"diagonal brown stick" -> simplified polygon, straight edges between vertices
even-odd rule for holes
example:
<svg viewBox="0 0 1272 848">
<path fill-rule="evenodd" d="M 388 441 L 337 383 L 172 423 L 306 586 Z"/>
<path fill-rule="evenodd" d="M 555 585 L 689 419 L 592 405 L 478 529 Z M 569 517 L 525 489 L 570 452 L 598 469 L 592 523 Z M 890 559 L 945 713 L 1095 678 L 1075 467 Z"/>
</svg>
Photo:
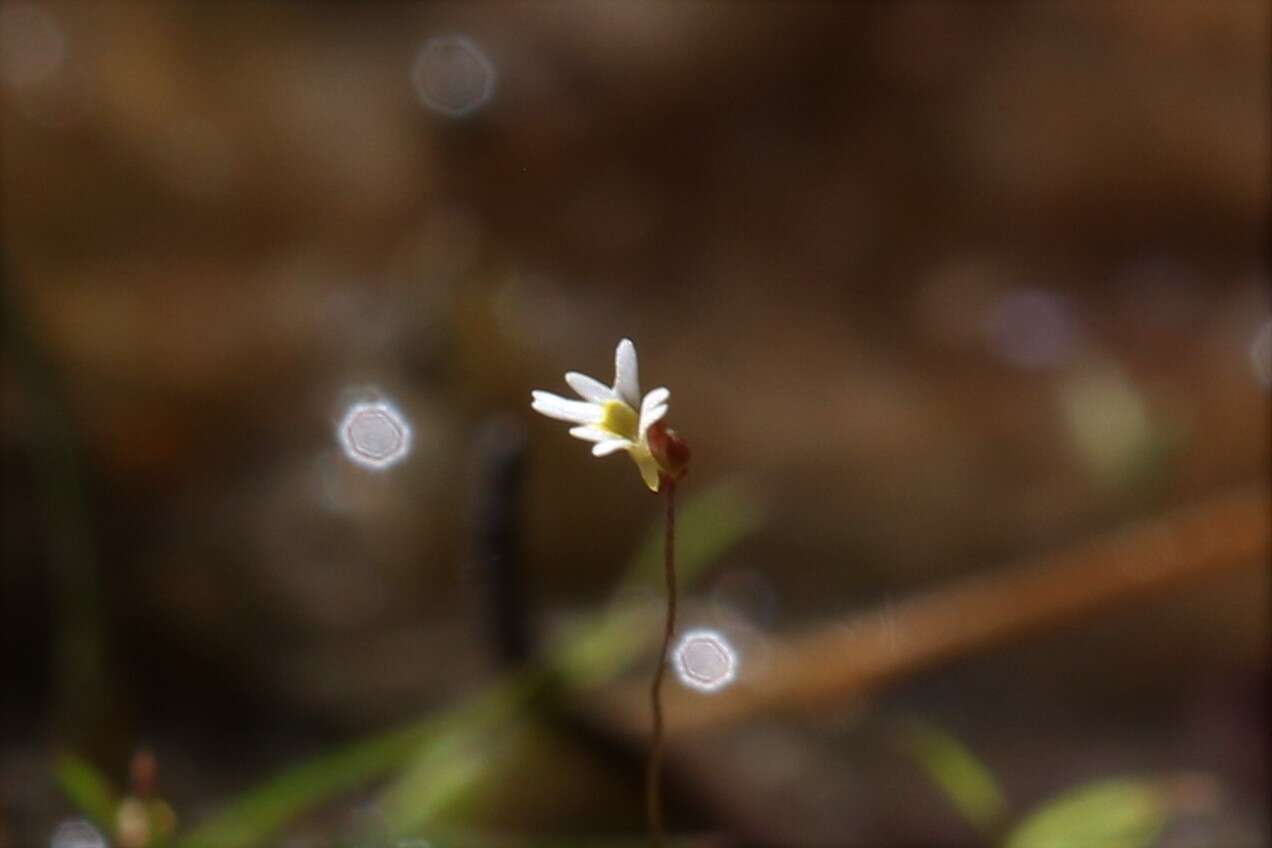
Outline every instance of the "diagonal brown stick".
<svg viewBox="0 0 1272 848">
<path fill-rule="evenodd" d="M 884 611 L 833 624 L 773 646 L 767 673 L 710 698 L 675 690 L 667 693 L 668 729 L 674 734 L 726 723 L 764 713 L 815 708 L 860 695 L 954 657 L 989 648 L 1017 636 L 1118 604 L 1129 603 L 1235 567 L 1266 563 L 1269 551 L 1270 503 L 1265 488 L 1239 490 L 1136 524 L 1066 552 L 974 578 L 891 606 Z M 644 699 L 632 691 L 620 693 L 612 719 L 634 732 L 642 726 Z"/>
</svg>

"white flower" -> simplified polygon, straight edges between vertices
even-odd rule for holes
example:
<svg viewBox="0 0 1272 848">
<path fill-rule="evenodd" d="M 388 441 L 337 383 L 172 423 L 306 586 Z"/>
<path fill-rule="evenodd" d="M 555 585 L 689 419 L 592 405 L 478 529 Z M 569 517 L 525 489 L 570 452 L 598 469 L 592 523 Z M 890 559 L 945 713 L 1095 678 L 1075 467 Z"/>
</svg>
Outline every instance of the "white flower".
<svg viewBox="0 0 1272 848">
<path fill-rule="evenodd" d="M 614 385 L 609 387 L 595 379 L 577 372 L 566 372 L 565 380 L 583 400 L 570 400 L 545 391 L 532 391 L 532 408 L 548 417 L 577 424 L 568 432 L 577 438 L 595 443 L 591 452 L 599 458 L 624 449 L 635 462 L 647 487 L 654 492 L 659 491 L 660 465 L 651 452 L 647 435 L 650 426 L 662 419 L 668 411 L 669 389 L 660 387 L 652 390 L 642 398 L 639 387 L 637 353 L 630 339 L 623 339 L 616 348 Z"/>
</svg>

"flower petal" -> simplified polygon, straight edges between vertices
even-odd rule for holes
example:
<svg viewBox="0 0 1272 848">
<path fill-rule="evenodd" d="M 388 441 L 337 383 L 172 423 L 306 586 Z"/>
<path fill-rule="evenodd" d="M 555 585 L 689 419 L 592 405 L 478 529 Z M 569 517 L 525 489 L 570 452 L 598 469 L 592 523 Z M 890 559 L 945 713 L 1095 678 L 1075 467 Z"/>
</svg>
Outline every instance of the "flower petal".
<svg viewBox="0 0 1272 848">
<path fill-rule="evenodd" d="M 532 409 L 548 417 L 580 424 L 587 424 L 599 422 L 603 415 L 602 409 L 597 405 L 585 402 L 569 400 L 545 391 L 537 390 L 532 392 Z"/>
<path fill-rule="evenodd" d="M 644 397 L 641 404 L 642 410 L 658 405 L 665 404 L 670 396 L 670 390 L 664 387 L 660 387 L 650 391 Z"/>
<path fill-rule="evenodd" d="M 615 378 L 614 391 L 633 408 L 638 408 L 640 403 L 640 396 L 637 353 L 634 345 L 630 339 L 623 338 L 617 346 L 615 356 Z"/>
<path fill-rule="evenodd" d="M 643 440 L 649 427 L 664 417 L 668 411 L 668 407 L 665 403 L 654 407 L 643 412 L 640 419 L 639 428 L 639 435 Z"/>
<path fill-rule="evenodd" d="M 660 487 L 660 469 L 657 462 L 647 450 L 631 451 L 631 456 L 636 463 L 643 481 L 652 492 L 658 492 Z"/>
<path fill-rule="evenodd" d="M 632 444 L 629 440 L 623 439 L 611 439 L 599 442 L 593 446 L 592 451 L 593 455 L 599 457 L 605 456 L 616 452 L 630 448 Z"/>
<path fill-rule="evenodd" d="M 659 387 L 646 394 L 642 401 L 638 427 L 639 436 L 643 439 L 648 428 L 666 415 L 668 408 L 666 401 L 670 398 L 670 391 L 664 387 Z"/>
<path fill-rule="evenodd" d="M 595 379 L 589 376 L 576 372 L 567 372 L 564 379 L 576 393 L 587 401 L 596 402 L 603 402 L 615 399 L 616 396 L 614 390 Z"/>
<path fill-rule="evenodd" d="M 582 440 L 593 442 L 598 442 L 610 440 L 614 438 L 614 434 L 607 430 L 593 426 L 580 426 L 573 428 L 569 431 L 570 435 Z"/>
</svg>

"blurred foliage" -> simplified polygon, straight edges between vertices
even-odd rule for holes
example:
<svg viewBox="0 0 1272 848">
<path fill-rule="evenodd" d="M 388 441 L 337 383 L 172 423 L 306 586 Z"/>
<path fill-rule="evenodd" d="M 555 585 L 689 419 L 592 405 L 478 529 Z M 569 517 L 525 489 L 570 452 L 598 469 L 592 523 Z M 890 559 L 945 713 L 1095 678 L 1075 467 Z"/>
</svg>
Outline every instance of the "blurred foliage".
<svg viewBox="0 0 1272 848">
<path fill-rule="evenodd" d="M 463 601 L 465 434 L 488 413 L 525 408 L 525 389 L 632 334 L 677 395 L 676 426 L 693 435 L 702 480 L 742 468 L 762 479 L 772 518 L 743 563 L 763 583 L 768 624 L 792 631 L 995 565 L 1070 546 L 1160 508 L 1268 479 L 1268 2 L 1262 1 L 814 4 L 520 4 L 182 4 L 17 0 L 0 3 L 0 166 L 6 298 L 0 446 L 6 511 L 0 646 L 18 706 L 0 717 L 0 839 L 38 845 L 61 810 L 34 792 L 9 805 L 49 735 L 97 764 L 149 736 L 198 767 L 176 771 L 177 796 L 199 801 L 261 768 L 257 749 L 278 735 L 311 751 L 336 728 L 361 741 L 295 765 L 229 803 L 189 835 L 209 848 L 260 843 L 321 802 L 394 774 L 385 813 L 399 829 L 461 821 L 495 794 L 505 765 L 541 755 L 541 714 L 564 689 L 600 685 L 641 656 L 658 612 L 637 602 L 661 591 L 656 540 L 644 548 L 609 609 L 566 625 L 541 666 L 476 691 L 491 660 Z M 909 751 L 966 818 L 989 828 L 1014 782 L 1098 772 L 1114 749 L 1131 773 L 1163 760 L 1195 763 L 1261 800 L 1268 786 L 1262 697 L 1267 674 L 1266 573 L 1245 574 L 1209 589 L 978 661 L 977 670 L 923 681 L 936 707 L 968 715 L 1002 779 L 939 728 L 915 731 Z M 558 432 L 533 439 L 525 568 L 550 617 L 600 590 L 619 539 L 638 531 L 645 493 L 559 475 L 593 461 Z M 334 453 L 332 419 L 363 390 L 392 394 L 420 436 L 400 473 L 370 477 Z M 804 833 L 810 808 L 883 844 L 925 844 L 921 814 L 881 823 L 851 775 L 835 772 L 800 806 L 757 792 L 777 833 Z M 684 508 L 683 579 L 759 523 L 760 509 L 743 489 L 721 489 Z M 420 78 L 420 50 L 444 32 L 468 43 L 487 79 L 472 114 L 440 113 Z M 87 762 L 59 756 L 55 770 L 66 797 L 102 816 L 113 789 Z M 721 778 L 753 787 L 780 758 L 754 757 Z M 833 733 L 800 724 L 804 763 L 826 755 Z M 1000 756 L 1021 742 L 1004 728 L 1024 716 L 1033 729 L 1027 754 Z M 375 736 L 425 704 L 446 704 L 440 712 Z M 1250 830 L 1267 839 L 1262 805 Z"/>
<path fill-rule="evenodd" d="M 1147 848 L 1154 843 L 1167 824 L 1169 809 L 1166 793 L 1159 782 L 1129 779 L 1104 779 L 1066 791 L 1023 816 L 1008 829 L 1002 841 L 1003 848 Z M 907 751 L 963 817 L 988 838 L 994 839 L 1003 832 L 1008 803 L 994 773 L 959 738 L 930 722 L 911 719 L 900 735 Z"/>
<path fill-rule="evenodd" d="M 613 676 L 615 669 L 627 665 L 643 650 L 652 630 L 648 629 L 648 611 L 630 606 L 631 599 L 650 592 L 659 597 L 663 593 L 662 526 L 649 530 L 633 562 L 625 570 L 606 615 L 587 619 L 565 634 L 552 649 L 553 664 L 578 686 L 593 685 Z M 705 572 L 743 539 L 757 533 L 764 520 L 764 508 L 752 485 L 739 480 L 728 480 L 694 493 L 678 507 L 676 549 L 678 578 L 682 589 L 692 587 Z"/>
<path fill-rule="evenodd" d="M 163 848 L 170 845 L 177 818 L 170 805 L 161 798 L 140 798 L 122 795 L 107 777 L 89 762 L 73 754 L 61 753 L 54 758 L 53 771 L 55 780 L 69 801 L 104 833 L 112 835 L 112 843 L 123 848 Z"/>
<path fill-rule="evenodd" d="M 116 811 L 119 803 L 119 795 L 108 778 L 87 761 L 71 753 L 60 753 L 54 758 L 53 773 L 58 786 L 72 804 L 105 832 L 114 832 Z"/>
<path fill-rule="evenodd" d="M 288 769 L 228 802 L 222 810 L 177 841 L 180 848 L 243 848 L 264 844 L 297 815 L 331 798 L 405 767 L 405 771 L 386 794 L 386 821 L 393 834 L 411 833 L 452 813 L 492 776 L 494 760 L 479 755 L 498 728 L 519 718 L 538 697 L 565 687 L 591 686 L 622 672 L 657 634 L 648 617 L 614 608 L 570 629 L 552 649 L 543 666 L 531 668 L 489 686 L 457 706 L 406 727 L 348 745 Z M 763 514 L 747 485 L 734 481 L 715 485 L 685 500 L 679 519 L 679 576 L 684 589 L 695 584 L 712 564 L 759 527 Z M 107 827 L 112 827 L 117 800 L 107 781 L 87 762 L 67 754 L 57 761 L 58 780 L 70 802 Z M 653 528 L 619 584 L 625 588 L 647 581 L 662 534 L 660 525 Z"/>
<path fill-rule="evenodd" d="M 1167 806 L 1160 787 L 1149 781 L 1126 779 L 1104 779 L 1066 792 L 1025 817 L 1007 836 L 1004 848 L 1147 848 L 1155 842 L 1167 822 Z"/>
<path fill-rule="evenodd" d="M 231 800 L 222 811 L 179 840 L 178 844 L 184 848 L 234 848 L 260 844 L 304 810 L 322 801 L 371 781 L 404 762 L 412 748 L 432 727 L 426 722 L 383 734 L 325 754 L 286 770 L 281 774 Z"/>
<path fill-rule="evenodd" d="M 634 661 L 658 634 L 657 623 L 644 611 L 612 606 L 607 613 L 596 615 L 570 629 L 550 650 L 544 671 L 530 671 L 528 678 L 501 691 L 485 709 L 466 711 L 466 720 L 450 734 L 414 751 L 412 765 L 388 794 L 386 816 L 391 834 L 412 833 L 427 823 L 444 822 L 488 782 L 502 772 L 507 751 L 489 751 L 495 722 L 507 720 L 512 708 L 529 701 L 543 683 L 575 689 L 594 686 L 617 676 Z M 686 500 L 678 517 L 677 567 L 681 590 L 693 587 L 711 566 L 739 542 L 757 530 L 763 515 L 749 487 L 736 481 L 718 484 Z M 620 581 L 615 602 L 621 602 L 625 589 L 649 583 L 661 567 L 661 525 L 649 531 L 642 547 Z"/>
<path fill-rule="evenodd" d="M 973 826 L 984 834 L 994 834 L 1001 826 L 1006 810 L 1006 801 L 997 779 L 988 766 L 983 762 L 957 737 L 932 723 L 915 719 L 908 721 L 902 733 L 902 743 L 927 775 L 943 792 L 960 814 Z"/>
</svg>

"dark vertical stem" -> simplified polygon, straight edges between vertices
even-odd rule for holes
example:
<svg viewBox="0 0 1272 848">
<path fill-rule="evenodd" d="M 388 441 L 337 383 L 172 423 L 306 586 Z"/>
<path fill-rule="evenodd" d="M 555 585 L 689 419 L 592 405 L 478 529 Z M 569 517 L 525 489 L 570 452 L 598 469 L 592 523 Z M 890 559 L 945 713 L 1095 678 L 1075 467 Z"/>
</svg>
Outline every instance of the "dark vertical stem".
<svg viewBox="0 0 1272 848">
<path fill-rule="evenodd" d="M 476 552 L 483 575 L 489 624 L 498 663 L 505 668 L 520 666 L 529 658 L 532 646 L 525 592 L 519 557 L 518 511 L 526 450 L 525 432 L 516 420 L 508 417 L 499 417 L 490 421 L 483 427 L 479 441 L 482 467 L 480 474 L 476 522 Z"/>
<path fill-rule="evenodd" d="M 651 744 L 646 780 L 646 798 L 647 818 L 652 843 L 656 848 L 660 848 L 664 843 L 661 796 L 661 767 L 664 738 L 664 725 L 661 698 L 661 689 L 671 642 L 675 629 L 677 598 L 674 547 L 675 482 L 664 476 L 663 483 L 666 492 L 665 543 L 664 551 L 667 604 L 663 641 L 650 692 L 653 724 Z"/>
</svg>

